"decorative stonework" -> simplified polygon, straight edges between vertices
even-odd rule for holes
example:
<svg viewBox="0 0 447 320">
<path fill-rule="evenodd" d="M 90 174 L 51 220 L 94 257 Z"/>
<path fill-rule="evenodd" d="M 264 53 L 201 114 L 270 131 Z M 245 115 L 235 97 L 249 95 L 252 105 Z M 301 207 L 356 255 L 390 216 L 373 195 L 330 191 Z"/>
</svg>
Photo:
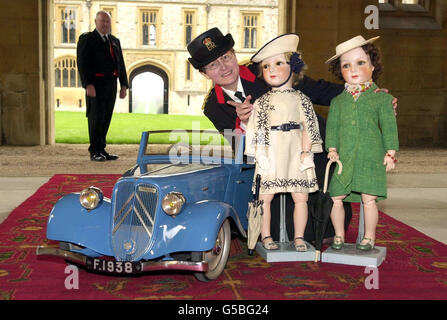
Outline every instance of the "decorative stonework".
<svg viewBox="0 0 447 320">
<path fill-rule="evenodd" d="M 174 52 L 158 52 L 144 51 L 140 52 L 130 51 L 125 51 L 124 56 L 126 62 L 126 66 L 129 72 L 131 66 L 139 65 L 139 61 L 145 61 L 149 60 L 162 62 L 161 63 L 170 69 L 169 71 L 173 69 L 174 59 Z"/>
</svg>

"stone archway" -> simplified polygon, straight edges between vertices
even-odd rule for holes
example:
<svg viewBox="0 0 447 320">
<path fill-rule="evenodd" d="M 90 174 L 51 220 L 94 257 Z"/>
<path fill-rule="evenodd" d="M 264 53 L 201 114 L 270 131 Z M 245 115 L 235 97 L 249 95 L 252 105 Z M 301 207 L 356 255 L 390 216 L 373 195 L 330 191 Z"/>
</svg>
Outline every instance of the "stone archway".
<svg viewBox="0 0 447 320">
<path fill-rule="evenodd" d="M 129 92 L 129 113 L 143 113 L 158 114 L 162 113 L 167 114 L 169 110 L 168 109 L 169 78 L 165 71 L 155 66 L 149 64 L 137 68 L 130 73 L 129 80 L 130 89 Z"/>
</svg>

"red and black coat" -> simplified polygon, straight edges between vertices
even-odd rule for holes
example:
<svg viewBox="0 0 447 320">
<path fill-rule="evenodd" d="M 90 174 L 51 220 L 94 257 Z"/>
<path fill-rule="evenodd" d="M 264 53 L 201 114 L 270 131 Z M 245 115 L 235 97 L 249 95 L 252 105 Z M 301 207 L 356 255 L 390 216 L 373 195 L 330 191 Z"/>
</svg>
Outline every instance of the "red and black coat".
<svg viewBox="0 0 447 320">
<path fill-rule="evenodd" d="M 115 81 L 118 76 L 121 87 L 125 86 L 129 87 L 127 78 L 127 74 L 119 39 L 110 34 L 108 35 L 109 41 L 105 42 L 96 29 L 94 31 L 83 33 L 79 38 L 77 46 L 77 63 L 82 85 L 85 89 L 90 84 L 96 85 L 98 83 Z"/>
</svg>

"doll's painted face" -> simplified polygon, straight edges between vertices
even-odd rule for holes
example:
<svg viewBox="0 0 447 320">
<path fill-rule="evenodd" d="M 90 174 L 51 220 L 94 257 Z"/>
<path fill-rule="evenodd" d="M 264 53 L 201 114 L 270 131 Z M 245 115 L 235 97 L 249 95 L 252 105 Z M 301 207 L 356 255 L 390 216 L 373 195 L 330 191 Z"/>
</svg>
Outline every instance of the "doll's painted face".
<svg viewBox="0 0 447 320">
<path fill-rule="evenodd" d="M 261 62 L 261 66 L 265 82 L 271 86 L 276 86 L 281 84 L 286 81 L 290 74 L 290 66 L 284 54 L 282 53 L 265 59 Z M 287 83 L 279 88 L 292 88 L 292 76 Z"/>
<path fill-rule="evenodd" d="M 359 84 L 363 83 L 372 79 L 372 74 L 374 70 L 374 67 L 371 63 L 370 58 L 360 46 L 347 52 L 340 57 L 340 62 L 341 72 L 344 79 L 347 83 L 352 85 Z"/>
</svg>

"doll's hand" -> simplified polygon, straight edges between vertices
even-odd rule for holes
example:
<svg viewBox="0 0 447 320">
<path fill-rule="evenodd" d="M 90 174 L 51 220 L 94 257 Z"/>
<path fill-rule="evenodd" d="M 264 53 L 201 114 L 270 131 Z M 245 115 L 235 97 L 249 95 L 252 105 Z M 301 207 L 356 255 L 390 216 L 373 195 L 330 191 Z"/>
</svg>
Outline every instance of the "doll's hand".
<svg viewBox="0 0 447 320">
<path fill-rule="evenodd" d="M 301 154 L 300 158 L 301 164 L 299 168 L 302 171 L 304 171 L 310 168 L 314 168 L 315 166 L 313 159 L 314 159 L 314 156 L 312 152 L 304 152 L 304 150 Z"/>
<path fill-rule="evenodd" d="M 397 161 L 394 155 L 396 154 L 388 152 L 387 152 L 385 156 L 384 157 L 384 163 L 383 163 L 386 167 L 386 172 L 393 170 L 395 168 L 395 164 Z"/>
<path fill-rule="evenodd" d="M 394 97 L 392 101 L 393 109 L 396 116 L 397 116 L 397 103 L 398 99 Z M 374 90 L 375 93 L 380 92 L 390 93 L 389 92 L 389 90 L 385 88 L 378 88 Z"/>
<path fill-rule="evenodd" d="M 261 171 L 261 173 L 265 173 L 264 174 L 268 171 L 270 167 L 269 162 L 267 155 L 263 152 L 258 152 L 256 155 L 255 159 L 258 166 Z"/>
<path fill-rule="evenodd" d="M 311 156 L 311 152 L 307 151 L 302 151 L 300 155 L 300 162 L 303 163 L 305 159 L 306 158 L 310 156 Z"/>
<path fill-rule="evenodd" d="M 253 104 L 250 103 L 251 99 L 251 95 L 248 95 L 243 103 L 239 103 L 231 100 L 232 101 L 227 101 L 227 105 L 228 104 L 235 107 L 237 115 L 240 119 L 242 123 L 247 124 L 249 118 L 252 112 L 253 108 Z"/>
<path fill-rule="evenodd" d="M 397 103 L 398 99 L 397 98 L 393 98 L 392 103 L 395 116 L 397 116 Z"/>
<path fill-rule="evenodd" d="M 327 157 L 329 160 L 334 161 L 339 160 L 339 154 L 334 150 L 330 150 Z"/>
</svg>

